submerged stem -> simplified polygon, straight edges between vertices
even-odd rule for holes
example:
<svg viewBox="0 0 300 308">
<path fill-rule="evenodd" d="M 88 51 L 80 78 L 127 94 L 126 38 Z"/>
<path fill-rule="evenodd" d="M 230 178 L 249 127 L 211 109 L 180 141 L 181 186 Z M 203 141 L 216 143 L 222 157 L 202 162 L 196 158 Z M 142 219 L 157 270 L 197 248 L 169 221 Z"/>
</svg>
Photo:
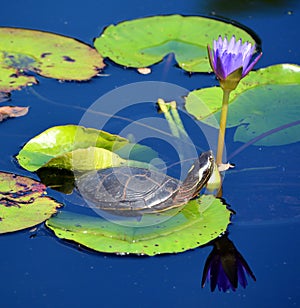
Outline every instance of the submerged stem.
<svg viewBox="0 0 300 308">
<path fill-rule="evenodd" d="M 222 160 L 224 145 L 225 134 L 226 128 L 227 114 L 228 110 L 228 106 L 229 98 L 231 90 L 227 90 L 223 89 L 223 96 L 222 107 L 221 111 L 220 124 L 218 140 L 218 144 L 216 161 L 217 165 L 222 164 Z"/>
<path fill-rule="evenodd" d="M 188 137 L 188 135 L 181 120 L 180 116 L 177 109 L 176 102 L 177 101 L 174 101 L 170 102 L 170 108 L 171 114 L 179 132 L 182 138 L 183 137 Z"/>
<path fill-rule="evenodd" d="M 163 99 L 159 98 L 157 102 L 158 105 L 161 111 L 163 112 L 166 119 L 169 125 L 169 127 L 173 136 L 180 138 L 180 133 L 178 128 L 171 113 L 170 112 L 170 108 L 169 106 Z"/>
</svg>

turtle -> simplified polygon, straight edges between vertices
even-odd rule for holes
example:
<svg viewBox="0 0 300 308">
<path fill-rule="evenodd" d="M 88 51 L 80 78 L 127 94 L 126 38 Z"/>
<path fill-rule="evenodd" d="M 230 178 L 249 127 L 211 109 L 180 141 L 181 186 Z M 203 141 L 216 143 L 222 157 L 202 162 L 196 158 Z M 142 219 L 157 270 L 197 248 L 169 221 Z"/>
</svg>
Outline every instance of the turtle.
<svg viewBox="0 0 300 308">
<path fill-rule="evenodd" d="M 77 189 L 81 195 L 88 203 L 91 207 L 118 215 L 131 216 L 139 216 L 148 213 L 157 213 L 184 206 L 188 201 L 196 197 L 209 179 L 213 171 L 214 165 L 214 158 L 211 150 L 203 153 L 195 160 L 183 182 L 158 171 L 145 168 L 141 168 L 129 166 L 122 166 L 90 171 L 79 177 L 76 182 Z"/>
</svg>

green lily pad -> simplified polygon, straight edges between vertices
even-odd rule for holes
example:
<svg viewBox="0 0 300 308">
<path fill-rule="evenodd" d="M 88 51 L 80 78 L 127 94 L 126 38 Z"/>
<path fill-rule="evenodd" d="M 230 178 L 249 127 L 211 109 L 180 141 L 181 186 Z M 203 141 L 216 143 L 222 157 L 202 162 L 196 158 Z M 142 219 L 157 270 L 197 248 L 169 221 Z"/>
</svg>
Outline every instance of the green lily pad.
<svg viewBox="0 0 300 308">
<path fill-rule="evenodd" d="M 44 221 L 53 215 L 62 204 L 47 196 L 45 191 L 46 187 L 42 184 L 32 179 L 10 173 L 0 172 L 0 234 L 20 230 L 34 226 Z"/>
<path fill-rule="evenodd" d="M 194 16 L 185 17 L 178 15 L 172 15 L 168 16 L 155 16 L 128 21 L 113 25 L 108 26 L 100 36 L 95 40 L 94 45 L 99 52 L 105 57 L 109 58 L 118 64 L 130 67 L 140 68 L 152 65 L 162 60 L 168 53 L 175 53 L 176 60 L 180 67 L 187 71 L 194 72 L 206 72 L 211 71 L 208 60 L 207 53 L 207 44 L 212 44 L 213 39 L 217 39 L 219 35 L 231 37 L 233 35 L 246 41 L 254 43 L 254 39 L 245 31 L 231 24 L 214 19 Z"/>
<path fill-rule="evenodd" d="M 54 158 L 60 156 L 61 156 L 63 161 L 68 153 L 78 149 L 85 149 L 91 147 L 97 147 L 112 151 L 112 149 L 117 149 L 128 143 L 126 139 L 106 132 L 91 128 L 87 128 L 75 125 L 65 125 L 63 126 L 55 126 L 48 129 L 28 141 L 16 157 L 20 165 L 24 168 L 30 171 L 35 171 L 48 163 Z M 58 164 L 56 160 L 54 164 Z"/>
<path fill-rule="evenodd" d="M 235 141 L 247 142 L 271 130 L 296 121 L 300 118 L 299 100 L 297 98 L 299 94 L 300 80 L 300 66 L 289 64 L 281 64 L 262 69 L 252 72 L 241 81 L 236 90 L 231 93 L 230 97 L 227 127 L 234 127 L 238 126 L 234 138 Z M 222 98 L 222 90 L 218 87 L 213 87 L 194 91 L 190 93 L 186 99 L 186 109 L 198 119 L 207 124 L 217 128 L 215 118 L 219 121 Z M 300 140 L 299 133 L 299 126 L 294 126 L 281 130 L 275 130 L 273 134 L 263 138 L 253 144 L 257 145 L 264 145 L 268 146 L 288 144 Z M 205 104 L 206 108 L 201 107 Z"/>
<path fill-rule="evenodd" d="M 57 156 L 51 159 L 50 161 L 43 165 L 43 167 L 50 168 L 59 168 L 69 170 L 74 170 L 82 172 L 98 169 L 103 169 L 113 167 L 118 167 L 123 165 L 134 166 L 144 168 L 149 168 L 149 164 L 143 162 L 131 160 L 123 159 L 117 154 L 108 150 L 102 148 L 92 147 L 81 149 L 77 149 Z"/>
<path fill-rule="evenodd" d="M 241 80 L 235 91 L 231 91 L 229 103 L 231 109 L 237 97 L 243 93 L 248 91 L 251 89 L 259 87 L 263 85 L 273 85 L 277 84 L 286 85 L 291 85 L 300 84 L 300 66 L 293 64 L 280 64 L 250 72 L 246 77 Z M 190 92 L 186 98 L 185 107 L 188 112 L 196 117 L 196 118 L 216 127 L 214 122 L 209 121 L 208 117 L 215 114 L 221 110 L 223 93 L 221 87 L 210 87 Z M 232 127 L 228 122 L 227 127 Z"/>
<path fill-rule="evenodd" d="M 16 157 L 20 165 L 24 168 L 30 171 L 35 171 L 42 167 L 49 167 L 62 168 L 71 170 L 84 171 L 110 167 L 113 165 L 118 166 L 126 162 L 128 158 L 129 147 L 134 155 L 135 150 L 139 153 L 147 153 L 149 157 L 156 157 L 156 152 L 145 146 L 130 143 L 127 139 L 100 130 L 74 125 L 66 125 L 64 126 L 56 126 L 48 129 L 30 140 L 25 145 Z M 124 158 L 119 156 L 124 154 Z"/>
<path fill-rule="evenodd" d="M 37 83 L 34 77 L 23 74 L 24 71 L 33 71 L 43 76 L 63 80 L 76 80 L 78 81 L 87 80 L 98 74 L 99 70 L 104 67 L 103 59 L 99 53 L 93 48 L 72 38 L 67 37 L 47 32 L 26 29 L 1 27 L 0 30 L 0 78 L 1 82 L 0 91 L 7 92 L 17 89 L 28 84 Z"/>
<path fill-rule="evenodd" d="M 0 92 L 4 92 L 8 93 L 14 90 L 20 90 L 22 87 L 37 84 L 37 81 L 34 76 L 29 76 L 20 74 L 18 69 L 16 68 L 8 67 L 4 67 L 3 61 L 4 57 L 4 55 L 0 53 Z"/>
<path fill-rule="evenodd" d="M 299 100 L 300 94 L 300 84 L 298 85 L 279 85 L 263 86 L 247 91 L 238 97 L 230 110 L 228 121 L 230 126 L 238 126 L 234 136 L 234 141 L 247 142 L 271 130 L 274 130 L 272 134 L 264 136 L 263 138 L 256 141 L 253 145 L 266 146 L 275 146 L 284 145 L 300 141 L 300 104 Z M 284 126 L 284 129 L 275 129 Z M 292 122 L 294 125 L 287 125 Z"/>
<path fill-rule="evenodd" d="M 125 164 L 126 160 L 121 158 L 120 156 L 108 150 L 102 148 L 92 147 L 80 149 L 64 153 L 53 158 L 42 167 L 62 168 L 68 170 L 85 171 L 105 168 L 109 168 L 113 166 L 120 166 L 121 164 Z"/>
<path fill-rule="evenodd" d="M 109 253 L 126 254 L 139 254 L 152 256 L 158 254 L 173 253 L 177 253 L 198 247 L 207 243 L 215 238 L 225 231 L 230 221 L 230 212 L 222 202 L 212 196 L 202 196 L 200 204 L 197 200 L 190 201 L 178 214 L 165 221 L 155 225 L 145 227 L 128 227 L 113 223 L 98 217 L 87 216 L 64 211 L 53 217 L 46 222 L 47 227 L 54 231 L 55 235 L 60 238 L 70 240 L 81 244 L 96 251 Z M 139 223 L 143 226 L 143 219 L 148 219 L 146 214 Z"/>
</svg>

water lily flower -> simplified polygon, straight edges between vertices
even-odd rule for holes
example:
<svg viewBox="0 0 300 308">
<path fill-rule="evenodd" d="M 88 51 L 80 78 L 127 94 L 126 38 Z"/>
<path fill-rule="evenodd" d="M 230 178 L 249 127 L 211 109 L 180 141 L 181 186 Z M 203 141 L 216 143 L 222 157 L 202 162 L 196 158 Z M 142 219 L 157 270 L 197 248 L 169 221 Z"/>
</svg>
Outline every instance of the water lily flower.
<svg viewBox="0 0 300 308">
<path fill-rule="evenodd" d="M 213 249 L 206 261 L 203 273 L 202 280 L 202 287 L 204 287 L 206 281 L 210 282 L 211 291 L 214 291 L 217 285 L 219 290 L 226 291 L 230 289 L 234 291 L 238 288 L 238 283 L 245 288 L 247 284 L 246 272 L 255 282 L 256 280 L 254 275 L 249 266 L 243 257 L 237 250 L 232 242 L 225 235 L 215 240 Z"/>
<path fill-rule="evenodd" d="M 251 62 L 252 57 L 255 51 L 256 46 L 248 42 L 242 43 L 242 39 L 237 40 L 233 35 L 229 42 L 225 36 L 224 41 L 221 36 L 219 36 L 218 40 L 214 40 L 213 45 L 213 51 L 208 44 L 208 52 L 210 64 L 213 70 L 220 82 L 221 88 L 228 90 L 234 90 L 237 86 L 240 80 L 247 75 L 258 61 L 262 55 L 261 53 Z"/>
<path fill-rule="evenodd" d="M 244 78 L 251 70 L 263 54 L 261 53 L 251 62 L 256 46 L 248 42 L 242 44 L 242 39 L 236 40 L 235 36 L 232 36 L 229 43 L 225 36 L 224 41 L 220 35 L 218 40 L 214 40 L 212 50 L 208 44 L 208 53 L 210 64 L 220 83 L 220 85 L 223 91 L 223 99 L 220 120 L 220 124 L 216 162 L 219 167 L 222 163 L 226 126 L 228 107 L 230 92 L 235 89 L 242 78 Z"/>
</svg>

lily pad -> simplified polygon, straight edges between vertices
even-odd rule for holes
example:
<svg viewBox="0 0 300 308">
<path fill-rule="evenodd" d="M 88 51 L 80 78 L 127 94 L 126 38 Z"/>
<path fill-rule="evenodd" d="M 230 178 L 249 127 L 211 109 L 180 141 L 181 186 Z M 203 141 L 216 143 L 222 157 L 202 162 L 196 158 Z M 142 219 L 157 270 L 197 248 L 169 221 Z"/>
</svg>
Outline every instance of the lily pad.
<svg viewBox="0 0 300 308">
<path fill-rule="evenodd" d="M 298 85 L 280 85 L 262 86 L 248 91 L 237 98 L 230 111 L 228 121 L 230 126 L 238 126 L 234 136 L 234 141 L 244 142 L 245 143 L 263 134 L 266 135 L 262 138 L 253 143 L 254 145 L 267 146 L 275 146 L 284 145 L 300 141 L 300 104 L 299 100 L 300 94 L 300 84 Z M 266 133 L 272 130 L 272 134 L 266 134 Z"/>
<path fill-rule="evenodd" d="M 102 148 L 92 147 L 83 149 L 79 149 L 59 155 L 53 158 L 47 163 L 42 167 L 64 168 L 62 169 L 81 171 L 85 171 L 97 169 L 108 168 L 114 166 L 120 166 L 122 163 L 125 164 L 126 160 L 123 159 L 118 155 L 108 150 Z"/>
<path fill-rule="evenodd" d="M 91 170 L 108 168 L 112 167 L 116 167 L 124 165 L 134 166 L 144 168 L 149 168 L 149 164 L 137 161 L 129 160 L 124 159 L 117 154 L 108 150 L 102 148 L 92 147 L 81 149 L 77 149 L 57 156 L 51 159 L 50 161 L 43 165 L 43 167 L 50 168 L 59 168 L 69 170 L 75 170 L 81 172 L 89 171 Z"/>
<path fill-rule="evenodd" d="M 206 72 L 211 71 L 208 60 L 207 53 L 207 44 L 212 44 L 213 39 L 216 39 L 220 35 L 231 37 L 233 35 L 246 41 L 254 43 L 254 39 L 244 30 L 229 23 L 214 19 L 209 18 L 192 16 L 186 17 L 178 15 L 172 15 L 168 16 L 156 16 L 132 20 L 113 25 L 108 26 L 100 36 L 95 40 L 94 44 L 97 50 L 104 56 L 123 66 L 138 68 L 143 68 L 154 64 L 160 61 L 169 53 L 174 53 L 176 60 L 180 67 L 187 71 L 194 72 Z"/>
<path fill-rule="evenodd" d="M 32 179 L 10 173 L 0 172 L 0 234 L 20 230 L 34 226 L 44 221 L 53 215 L 62 204 L 47 196 L 45 191 L 46 187 L 42 184 Z"/>
<path fill-rule="evenodd" d="M 66 125 L 64 126 L 56 126 L 48 129 L 30 140 L 25 145 L 16 157 L 20 165 L 24 168 L 30 171 L 35 171 L 42 167 L 49 167 L 62 168 L 72 170 L 83 171 L 110 167 L 113 165 L 118 166 L 126 161 L 130 147 L 132 153 L 136 152 L 146 153 L 153 158 L 156 152 L 146 146 L 131 144 L 127 139 L 100 130 L 74 125 Z M 119 156 L 124 154 L 124 158 Z"/>
<path fill-rule="evenodd" d="M 8 67 L 3 63 L 4 58 L 4 54 L 0 52 L 0 92 L 3 92 L 8 93 L 14 90 L 20 90 L 22 87 L 27 86 L 38 83 L 34 76 L 23 75 L 21 72 L 19 72 L 18 68 Z"/>
<path fill-rule="evenodd" d="M 230 221 L 230 212 L 222 202 L 210 195 L 211 196 L 202 196 L 200 204 L 197 200 L 190 201 L 178 214 L 165 221 L 155 225 L 145 227 L 128 227 L 113 223 L 98 217 L 77 214 L 64 211 L 48 220 L 45 224 L 60 238 L 70 240 L 81 244 L 96 251 L 109 253 L 126 254 L 139 254 L 152 256 L 158 254 L 173 253 L 177 253 L 198 247 L 207 243 L 215 238 L 225 231 Z M 141 219 L 147 219 L 146 215 Z M 139 222 L 143 225 L 143 221 Z"/>
<path fill-rule="evenodd" d="M 293 85 L 300 84 L 300 66 L 293 64 L 280 64 L 250 72 L 246 77 L 241 80 L 236 90 L 231 92 L 229 102 L 231 109 L 237 97 L 243 93 L 261 86 L 264 85 L 273 85 L 277 84 L 286 85 Z M 216 127 L 214 123 L 207 120 L 209 116 L 214 114 L 221 110 L 223 90 L 219 87 L 211 87 L 197 90 L 190 92 L 186 98 L 185 107 L 188 112 L 196 117 L 196 118 Z M 228 122 L 227 127 L 232 127 Z M 205 108 L 200 108 L 205 104 Z M 202 101 L 202 104 L 198 103 Z M 229 112 L 231 112 L 230 108 Z"/>
<path fill-rule="evenodd" d="M 104 67 L 103 59 L 99 53 L 93 48 L 72 38 L 59 35 L 52 33 L 26 29 L 1 27 L 0 30 L 0 78 L 1 82 L 0 91 L 7 92 L 17 89 L 28 84 L 37 83 L 34 77 L 23 74 L 24 71 L 33 71 L 43 76 L 63 80 L 76 80 L 78 81 L 87 80 L 98 74 L 99 70 Z"/>
<path fill-rule="evenodd" d="M 281 64 L 262 69 L 252 72 L 242 80 L 236 90 L 231 93 L 227 127 L 234 127 L 238 126 L 234 138 L 235 141 L 247 142 L 269 131 L 274 130 L 272 134 L 261 139 L 254 143 L 256 145 L 263 145 L 267 146 L 288 144 L 300 140 L 299 133 L 299 125 L 292 125 L 281 130 L 280 127 L 299 120 L 300 116 L 299 102 L 298 98 L 300 89 L 300 66 L 289 64 Z M 222 98 L 222 90 L 218 87 L 214 87 L 191 92 L 186 99 L 186 107 L 187 111 L 203 122 L 217 128 L 215 118 L 219 121 Z M 204 102 L 207 107 L 204 111 L 202 107 Z M 198 104 L 201 100 L 202 104 Z M 206 110 L 210 109 L 210 113 Z"/>
</svg>

